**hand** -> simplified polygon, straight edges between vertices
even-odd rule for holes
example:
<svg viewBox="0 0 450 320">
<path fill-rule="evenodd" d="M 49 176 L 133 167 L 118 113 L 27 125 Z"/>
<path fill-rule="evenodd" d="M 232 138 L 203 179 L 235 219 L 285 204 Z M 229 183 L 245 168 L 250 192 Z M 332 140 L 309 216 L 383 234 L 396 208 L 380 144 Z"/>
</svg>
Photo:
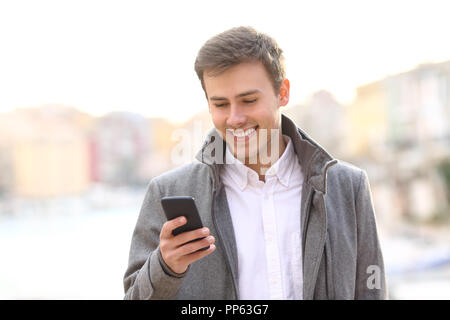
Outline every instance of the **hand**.
<svg viewBox="0 0 450 320">
<path fill-rule="evenodd" d="M 160 235 L 160 250 L 164 261 L 174 273 L 184 273 L 192 262 L 196 261 L 212 253 L 215 249 L 215 239 L 210 233 L 209 229 L 205 227 L 190 231 L 181 233 L 175 236 L 172 233 L 173 230 L 185 224 L 187 221 L 185 217 L 180 217 L 167 221 L 162 227 Z M 200 238 L 205 238 L 200 240 L 189 243 L 188 242 Z M 208 246 L 211 246 L 206 250 L 198 250 Z"/>
</svg>

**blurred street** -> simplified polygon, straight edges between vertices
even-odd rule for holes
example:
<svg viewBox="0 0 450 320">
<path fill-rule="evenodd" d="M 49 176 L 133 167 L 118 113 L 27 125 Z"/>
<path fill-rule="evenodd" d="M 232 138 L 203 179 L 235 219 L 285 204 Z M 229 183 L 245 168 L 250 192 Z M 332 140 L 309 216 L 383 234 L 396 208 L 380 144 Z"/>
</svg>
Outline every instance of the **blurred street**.
<svg viewBox="0 0 450 320">
<path fill-rule="evenodd" d="M 404 223 L 398 226 L 396 230 L 392 230 L 388 233 L 380 225 L 380 240 L 382 245 L 385 262 L 390 299 L 450 299 L 450 231 L 449 226 L 436 226 L 432 227 L 414 226 Z"/>
<path fill-rule="evenodd" d="M 123 299 L 123 287 L 122 280 L 127 266 L 129 246 L 145 190 L 116 192 L 113 194 L 101 193 L 101 197 L 107 207 L 100 208 L 93 200 L 84 202 L 80 199 L 71 199 L 61 200 L 46 209 L 30 209 L 29 214 L 18 217 L 0 217 L 0 252 L 2 259 L 0 266 L 0 299 Z"/>
<path fill-rule="evenodd" d="M 67 199 L 39 206 L 24 203 L 20 205 L 30 208 L 27 215 L 2 217 L 0 221 L 0 252 L 2 259 L 0 266 L 0 299 L 123 299 L 122 279 L 127 266 L 128 253 L 131 237 L 146 189 L 122 189 L 118 190 L 98 188 L 94 196 L 77 199 Z M 403 225 L 395 231 L 380 228 L 380 240 L 382 244 L 387 271 L 390 299 L 450 299 L 450 242 L 448 229 L 426 229 Z"/>
</svg>

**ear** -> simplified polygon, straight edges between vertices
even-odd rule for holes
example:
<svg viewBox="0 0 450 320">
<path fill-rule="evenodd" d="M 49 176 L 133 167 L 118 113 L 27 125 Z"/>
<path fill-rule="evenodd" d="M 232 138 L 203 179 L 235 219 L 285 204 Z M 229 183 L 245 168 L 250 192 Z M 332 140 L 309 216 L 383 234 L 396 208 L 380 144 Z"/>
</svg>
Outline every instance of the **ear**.
<svg viewBox="0 0 450 320">
<path fill-rule="evenodd" d="M 287 105 L 289 101 L 289 97 L 290 83 L 288 79 L 286 77 L 282 82 L 280 87 L 279 96 L 279 105 L 281 106 L 285 106 Z"/>
</svg>

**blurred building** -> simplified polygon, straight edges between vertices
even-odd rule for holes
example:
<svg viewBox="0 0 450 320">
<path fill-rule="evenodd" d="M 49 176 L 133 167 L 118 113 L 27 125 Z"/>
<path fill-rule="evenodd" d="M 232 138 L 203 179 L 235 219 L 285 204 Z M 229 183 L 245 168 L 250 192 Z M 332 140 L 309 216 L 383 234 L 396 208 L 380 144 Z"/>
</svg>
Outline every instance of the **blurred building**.
<svg viewBox="0 0 450 320">
<path fill-rule="evenodd" d="M 0 114 L 0 197 L 7 195 L 36 198 L 61 196 L 78 194 L 88 190 L 92 183 L 106 184 L 112 186 L 135 185 L 146 185 L 151 178 L 173 167 L 171 160 L 171 151 L 176 142 L 172 136 L 176 126 L 165 119 L 155 118 L 149 119 L 137 114 L 126 112 L 113 112 L 99 118 L 95 118 L 72 107 L 52 104 L 34 108 L 20 108 L 8 113 Z"/>
<path fill-rule="evenodd" d="M 429 64 L 423 64 L 412 70 L 385 78 L 362 86 L 358 88 L 355 100 L 348 108 L 349 123 L 352 131 L 356 137 L 352 138 L 352 154 L 356 156 L 363 154 L 370 154 L 375 155 L 379 150 L 379 144 L 383 144 L 391 149 L 398 151 L 402 150 L 431 148 L 433 152 L 430 156 L 441 158 L 447 156 L 449 151 L 450 95 L 450 61 L 441 63 Z"/>
<path fill-rule="evenodd" d="M 344 159 L 348 153 L 346 116 L 346 107 L 339 103 L 331 93 L 324 90 L 313 93 L 303 104 L 291 106 L 281 111 L 295 121 L 297 125 L 334 156 L 338 158 Z"/>
<path fill-rule="evenodd" d="M 149 128 L 149 138 L 152 142 L 153 149 L 148 158 L 145 164 L 146 177 L 153 177 L 161 174 L 173 168 L 174 164 L 171 160 L 171 153 L 176 141 L 172 140 L 172 135 L 177 126 L 173 124 L 166 119 L 162 118 L 151 118 L 147 120 Z"/>
<path fill-rule="evenodd" d="M 353 157 L 364 156 L 374 158 L 373 152 L 377 152 L 381 145 L 385 143 L 387 136 L 388 115 L 386 103 L 387 99 L 383 81 L 378 81 L 356 88 L 356 99 L 347 107 L 347 113 L 349 128 L 352 138 L 348 140 L 349 154 Z"/>
<path fill-rule="evenodd" d="M 206 138 L 208 131 L 215 127 L 212 121 L 211 114 L 206 106 L 205 109 L 197 113 L 187 121 L 183 124 L 182 128 L 187 132 L 190 139 L 189 148 L 190 146 L 190 162 L 194 159 L 197 152 L 201 149 L 202 145 Z"/>
<path fill-rule="evenodd" d="M 392 147 L 400 149 L 432 149 L 429 157 L 442 157 L 449 154 L 450 122 L 450 61 L 441 63 L 421 65 L 413 70 L 384 79 L 387 99 L 387 108 L 389 112 L 388 143 Z"/>
<path fill-rule="evenodd" d="M 377 163 L 378 170 L 371 170 L 376 181 L 393 181 L 392 191 L 399 196 L 398 205 L 401 212 L 408 217 L 415 220 L 428 220 L 437 216 L 448 215 L 449 205 L 446 199 L 446 184 L 437 169 L 440 163 L 450 157 L 450 61 L 446 62 L 420 65 L 413 70 L 390 76 L 378 81 L 359 87 L 355 101 L 349 107 L 348 117 L 352 135 L 350 140 L 351 154 L 356 161 L 370 168 L 370 163 Z"/>
<path fill-rule="evenodd" d="M 60 105 L 45 105 L 39 108 L 20 108 L 3 116 L 2 130 L 2 148 L 0 164 L 0 180 L 1 188 L 19 196 L 32 197 L 49 197 L 74 194 L 82 192 L 88 187 L 89 181 L 88 169 L 89 163 L 89 152 L 86 140 L 86 134 L 91 121 L 91 117 L 71 107 Z"/>
<path fill-rule="evenodd" d="M 12 149 L 11 138 L 10 133 L 8 129 L 9 125 L 9 118 L 7 114 L 0 114 L 0 198 L 5 195 L 12 191 L 13 185 L 13 170 Z"/>
<path fill-rule="evenodd" d="M 94 126 L 91 131 L 89 140 L 90 154 L 90 177 L 93 182 L 98 182 L 113 185 L 125 185 L 142 184 L 147 182 L 149 175 L 145 169 L 145 164 L 153 147 L 153 142 L 154 136 L 149 128 L 149 124 L 146 118 L 138 114 L 126 112 L 111 112 L 97 119 Z"/>
</svg>

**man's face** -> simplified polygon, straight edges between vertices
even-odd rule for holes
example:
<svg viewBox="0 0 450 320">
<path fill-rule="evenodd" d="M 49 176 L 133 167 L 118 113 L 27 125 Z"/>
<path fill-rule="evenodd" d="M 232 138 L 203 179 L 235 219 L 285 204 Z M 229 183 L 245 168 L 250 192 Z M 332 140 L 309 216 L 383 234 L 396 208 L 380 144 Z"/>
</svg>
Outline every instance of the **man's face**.
<svg viewBox="0 0 450 320">
<path fill-rule="evenodd" d="M 280 106 L 288 103 L 289 82 L 286 78 L 282 86 L 283 96 L 280 100 L 280 92 L 275 93 L 274 89 L 267 73 L 262 63 L 258 61 L 241 63 L 228 69 L 219 75 L 213 76 L 208 76 L 208 69 L 204 73 L 204 83 L 211 115 L 215 127 L 226 141 L 234 156 L 244 162 L 248 162 L 249 158 L 255 159 L 264 150 L 271 150 L 271 143 L 278 143 L 281 139 Z M 278 131 L 279 136 L 270 136 Z"/>
</svg>

